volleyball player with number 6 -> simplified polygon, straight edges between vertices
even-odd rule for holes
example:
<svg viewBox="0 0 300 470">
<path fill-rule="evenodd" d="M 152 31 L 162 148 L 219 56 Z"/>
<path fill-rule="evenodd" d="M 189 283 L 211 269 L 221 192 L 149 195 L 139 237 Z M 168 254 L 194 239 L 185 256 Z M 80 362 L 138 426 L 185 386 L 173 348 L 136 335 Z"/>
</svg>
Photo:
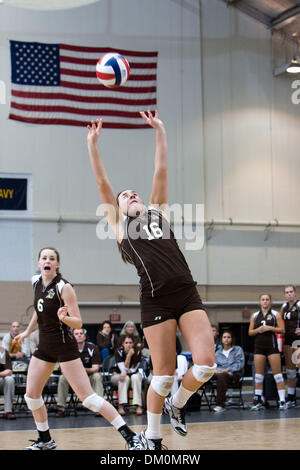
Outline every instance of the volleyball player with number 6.
<svg viewBox="0 0 300 470">
<path fill-rule="evenodd" d="M 152 189 L 149 205 L 147 208 L 135 190 L 129 188 L 122 191 L 116 197 L 106 172 L 98 147 L 98 141 L 102 128 L 102 120 L 100 119 L 88 126 L 88 147 L 92 169 L 97 183 L 102 202 L 105 206 L 107 220 L 115 234 L 123 260 L 135 265 L 140 279 L 140 295 L 142 327 L 149 347 L 153 366 L 153 377 L 147 395 L 147 429 L 139 435 L 145 449 L 160 450 L 162 440 L 160 426 L 162 408 L 169 415 L 174 430 L 184 437 L 187 433 L 185 421 L 184 406 L 190 397 L 202 384 L 210 379 L 215 372 L 214 357 L 214 344 L 211 326 L 198 293 L 191 273 L 184 257 L 179 248 L 164 211 L 168 202 L 167 149 L 166 131 L 163 122 L 159 119 L 157 111 L 153 114 L 149 111 L 140 113 L 145 122 L 155 130 L 156 143 Z M 176 334 L 178 325 L 191 351 L 194 364 L 185 375 L 179 389 L 172 398 L 167 398 L 173 384 L 176 364 Z"/>
<path fill-rule="evenodd" d="M 127 443 L 129 450 L 140 450 L 141 446 L 138 436 L 128 427 L 123 419 L 111 404 L 95 393 L 92 388 L 87 374 L 80 358 L 77 343 L 73 335 L 73 329 L 79 329 L 83 326 L 75 292 L 71 284 L 63 278 L 59 272 L 59 252 L 53 247 L 42 249 L 39 254 L 38 265 L 42 274 L 33 276 L 32 280 L 34 291 L 34 301 L 35 311 L 26 330 L 15 338 L 15 341 L 22 341 L 31 334 L 38 325 L 39 329 L 39 344 L 30 361 L 27 377 L 25 400 L 28 407 L 32 412 L 38 432 L 38 439 L 24 450 L 52 450 L 56 448 L 56 443 L 51 437 L 48 424 L 47 411 L 42 396 L 44 387 L 54 369 L 57 361 L 60 365 L 61 371 L 84 406 L 96 413 L 99 413 L 119 431 Z"/>
</svg>

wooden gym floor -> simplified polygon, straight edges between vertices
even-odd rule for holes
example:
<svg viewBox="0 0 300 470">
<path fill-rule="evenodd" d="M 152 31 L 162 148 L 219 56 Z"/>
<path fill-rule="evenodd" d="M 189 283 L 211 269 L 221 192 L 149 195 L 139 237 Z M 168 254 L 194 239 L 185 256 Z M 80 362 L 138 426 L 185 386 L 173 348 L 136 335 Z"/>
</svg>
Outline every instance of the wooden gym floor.
<svg viewBox="0 0 300 470">
<path fill-rule="evenodd" d="M 162 416 L 162 425 L 163 441 L 169 450 L 299 450 L 300 406 L 293 409 L 280 411 L 275 408 L 252 413 L 249 409 L 228 409 L 223 413 L 217 414 L 204 409 L 199 411 L 191 411 L 187 412 L 188 433 L 187 437 L 181 437 L 172 430 L 167 417 Z M 49 423 L 52 436 L 57 444 L 57 450 L 125 450 L 124 442 L 121 436 L 101 417 L 95 417 L 90 411 L 80 411 L 77 416 L 70 416 L 63 418 L 56 418 L 54 413 L 49 413 Z M 21 450 L 27 445 L 30 439 L 36 439 L 36 433 L 32 416 L 22 413 L 22 417 L 18 417 L 15 421 L 7 421 L 0 418 L 0 450 Z M 146 427 L 146 415 L 138 416 L 129 413 L 125 419 L 132 429 L 138 433 Z"/>
</svg>

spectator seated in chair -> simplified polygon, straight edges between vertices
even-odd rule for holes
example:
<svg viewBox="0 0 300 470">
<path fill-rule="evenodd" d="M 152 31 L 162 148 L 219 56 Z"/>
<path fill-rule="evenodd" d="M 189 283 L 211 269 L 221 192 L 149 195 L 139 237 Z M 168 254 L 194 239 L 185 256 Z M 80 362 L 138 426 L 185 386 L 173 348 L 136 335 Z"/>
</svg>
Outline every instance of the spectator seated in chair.
<svg viewBox="0 0 300 470">
<path fill-rule="evenodd" d="M 118 339 L 117 335 L 113 332 L 113 328 L 111 322 L 106 319 L 102 324 L 99 331 L 97 335 L 96 342 L 99 349 L 100 353 L 101 362 L 110 355 L 114 354 L 115 349 L 118 344 Z"/>
<path fill-rule="evenodd" d="M 118 411 L 120 415 L 125 415 L 124 405 L 128 404 L 128 391 L 130 384 L 133 392 L 133 403 L 136 407 L 136 414 L 139 415 L 143 414 L 142 403 L 142 375 L 139 371 L 139 369 L 141 358 L 141 350 L 135 345 L 131 336 L 125 336 L 121 346 L 116 350 L 115 355 L 118 372 L 115 372 L 112 376 L 111 380 L 112 384 L 118 387 L 119 406 Z"/>
<path fill-rule="evenodd" d="M 120 332 L 119 341 L 119 345 L 123 345 L 122 344 L 126 336 L 130 336 L 132 338 L 136 348 L 141 349 L 142 347 L 142 341 L 139 333 L 137 328 L 135 324 L 132 320 L 128 320 L 124 325 L 121 331 Z"/>
<path fill-rule="evenodd" d="M 14 379 L 12 375 L 12 363 L 8 351 L 2 347 L 0 347 L 0 391 L 4 396 L 4 419 L 15 419 L 16 417 L 13 411 L 13 404 L 15 385 Z"/>
<path fill-rule="evenodd" d="M 29 361 L 30 355 L 31 354 L 30 349 L 29 339 L 26 338 L 22 344 L 14 340 L 16 336 L 20 334 L 20 326 L 19 322 L 15 321 L 11 325 L 10 332 L 4 335 L 2 342 L 2 347 L 7 350 L 12 361 Z"/>
<path fill-rule="evenodd" d="M 101 397 L 103 397 L 103 390 L 102 377 L 99 371 L 100 367 L 100 356 L 98 347 L 91 342 L 87 342 L 85 332 L 83 329 L 74 329 L 73 333 L 78 345 L 81 359 L 90 380 L 91 385 L 95 393 L 96 393 Z M 69 385 L 65 377 L 62 375 L 59 377 L 57 394 L 58 398 L 58 410 L 56 416 L 61 417 L 65 416 L 65 411 L 66 403 L 69 392 Z"/>
<path fill-rule="evenodd" d="M 227 330 L 222 333 L 221 341 L 222 347 L 216 352 L 215 359 L 215 363 L 217 364 L 217 368 L 213 377 L 211 380 L 216 382 L 217 394 L 216 401 L 216 405 L 214 409 L 215 412 L 220 412 L 225 411 L 225 407 L 226 393 L 231 384 L 238 383 L 244 372 L 245 358 L 243 349 L 239 346 L 233 345 L 233 336 L 231 331 Z"/>
</svg>

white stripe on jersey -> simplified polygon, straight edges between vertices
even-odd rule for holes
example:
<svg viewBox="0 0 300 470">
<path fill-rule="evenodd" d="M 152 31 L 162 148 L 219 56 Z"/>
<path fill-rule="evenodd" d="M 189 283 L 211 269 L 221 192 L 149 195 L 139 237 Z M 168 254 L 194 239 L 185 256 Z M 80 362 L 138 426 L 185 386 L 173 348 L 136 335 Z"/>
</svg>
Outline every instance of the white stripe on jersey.
<svg viewBox="0 0 300 470">
<path fill-rule="evenodd" d="M 40 278 L 41 276 L 41 274 L 37 275 L 34 275 L 32 278 L 32 285 L 35 285 Z"/>
</svg>

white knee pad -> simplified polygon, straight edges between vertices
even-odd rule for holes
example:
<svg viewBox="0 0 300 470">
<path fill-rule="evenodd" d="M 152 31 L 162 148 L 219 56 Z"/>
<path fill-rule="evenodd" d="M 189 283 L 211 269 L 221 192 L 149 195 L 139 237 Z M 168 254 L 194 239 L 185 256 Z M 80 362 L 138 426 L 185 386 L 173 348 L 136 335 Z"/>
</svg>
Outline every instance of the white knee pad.
<svg viewBox="0 0 300 470">
<path fill-rule="evenodd" d="M 277 373 L 279 374 L 275 374 L 274 377 L 275 382 L 278 384 L 282 382 L 283 382 L 284 378 L 283 380 L 283 376 L 282 373 Z"/>
<path fill-rule="evenodd" d="M 264 379 L 264 375 L 260 374 L 255 374 L 255 382 L 256 384 L 260 384 L 263 383 Z"/>
<path fill-rule="evenodd" d="M 205 383 L 205 382 L 209 381 L 212 376 L 213 376 L 217 366 L 214 363 L 214 366 L 210 367 L 209 366 L 201 365 L 202 366 L 195 364 L 192 367 L 192 372 L 195 379 L 199 382 Z"/>
<path fill-rule="evenodd" d="M 287 378 L 290 379 L 295 379 L 296 377 L 296 369 L 286 369 Z"/>
<path fill-rule="evenodd" d="M 153 376 L 153 377 L 151 381 L 151 385 L 155 392 L 159 395 L 164 397 L 168 396 L 168 395 L 171 390 L 174 380 L 175 376 L 173 375 L 171 376 Z"/>
<path fill-rule="evenodd" d="M 29 410 L 34 411 L 40 408 L 44 405 L 44 401 L 42 397 L 42 396 L 36 399 L 35 399 L 28 397 L 25 393 L 24 398 L 29 409 Z"/>
<path fill-rule="evenodd" d="M 96 413 L 100 411 L 104 403 L 104 399 L 95 393 L 86 398 L 82 403 L 85 407 Z"/>
</svg>

